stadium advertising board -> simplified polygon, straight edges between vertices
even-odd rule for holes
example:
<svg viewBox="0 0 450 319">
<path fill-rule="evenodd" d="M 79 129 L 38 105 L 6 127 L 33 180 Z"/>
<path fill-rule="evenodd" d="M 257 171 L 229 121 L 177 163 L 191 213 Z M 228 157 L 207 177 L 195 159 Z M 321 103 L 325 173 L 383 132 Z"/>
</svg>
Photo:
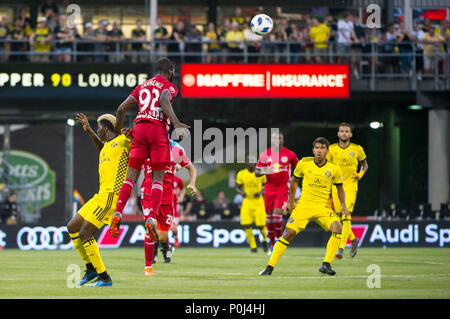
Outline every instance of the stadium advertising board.
<svg viewBox="0 0 450 319">
<path fill-rule="evenodd" d="M 360 247 L 450 247 L 450 221 L 428 221 L 408 222 L 404 221 L 392 222 L 382 222 L 368 221 L 364 223 L 352 223 L 352 229 L 356 236 L 360 238 Z M 0 226 L 0 248 L 18 248 L 22 250 L 51 250 L 60 249 L 65 250 L 73 247 L 65 226 L 46 226 L 29 225 L 25 226 Z M 238 223 L 216 222 L 194 222 L 179 224 L 178 233 L 181 246 L 198 247 L 247 247 L 245 232 Z M 120 235 L 115 239 L 110 236 L 106 226 L 96 236 L 100 248 L 139 247 L 143 247 L 145 231 L 143 223 L 121 223 Z M 303 247 L 324 247 L 329 239 L 329 233 L 326 233 L 315 224 L 311 224 L 292 242 L 290 246 Z M 255 230 L 257 241 L 261 240 L 259 232 Z M 172 241 L 171 232 L 168 238 Z"/>
<path fill-rule="evenodd" d="M 183 64 L 181 70 L 181 96 L 188 98 L 349 98 L 349 70 L 348 65 L 334 65 L 264 64 Z"/>
</svg>

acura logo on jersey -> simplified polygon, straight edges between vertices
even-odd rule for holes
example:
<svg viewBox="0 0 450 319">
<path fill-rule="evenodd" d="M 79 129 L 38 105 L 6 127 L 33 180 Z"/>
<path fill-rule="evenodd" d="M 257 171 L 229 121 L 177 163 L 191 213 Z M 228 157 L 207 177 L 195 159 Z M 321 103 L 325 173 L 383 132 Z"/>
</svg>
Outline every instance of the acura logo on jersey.
<svg viewBox="0 0 450 319">
<path fill-rule="evenodd" d="M 42 249 L 54 250 L 58 248 L 65 250 L 69 249 L 73 247 L 72 241 L 68 235 L 67 228 L 65 226 L 57 227 L 52 226 L 46 227 L 42 227 L 38 226 L 33 228 L 27 227 L 23 227 L 17 234 L 17 243 L 18 247 L 22 250 L 44 250 Z M 64 236 L 65 232 L 67 235 Z"/>
</svg>

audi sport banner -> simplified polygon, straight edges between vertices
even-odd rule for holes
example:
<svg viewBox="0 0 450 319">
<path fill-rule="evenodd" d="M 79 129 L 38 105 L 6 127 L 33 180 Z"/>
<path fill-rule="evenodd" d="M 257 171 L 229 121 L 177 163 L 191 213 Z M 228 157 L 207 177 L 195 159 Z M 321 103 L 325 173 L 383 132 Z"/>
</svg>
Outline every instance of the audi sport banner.
<svg viewBox="0 0 450 319">
<path fill-rule="evenodd" d="M 409 222 L 405 221 L 389 222 L 368 221 L 363 223 L 359 222 L 353 222 L 352 229 L 354 233 L 360 240 L 359 246 L 366 247 L 450 247 L 450 221 L 425 221 Z M 58 249 L 67 250 L 73 247 L 65 226 L 38 226 L 34 225 L 20 226 L 0 225 L 0 248 L 18 248 L 22 250 L 54 250 Z M 193 222 L 191 223 L 183 223 L 178 226 L 179 239 L 182 247 L 247 247 L 245 233 L 238 223 L 232 222 Z M 143 247 L 145 231 L 143 223 L 123 223 L 120 227 L 120 234 L 116 239 L 109 236 L 108 227 L 101 228 L 96 237 L 100 248 L 139 247 Z M 325 232 L 312 222 L 308 227 L 295 238 L 290 246 L 305 247 L 325 247 L 331 233 Z M 262 241 L 258 230 L 254 230 L 257 240 Z M 170 233 L 168 238 L 172 241 L 172 234 Z"/>
<path fill-rule="evenodd" d="M 289 64 L 285 65 L 277 64 L 183 64 L 181 68 L 181 96 L 188 98 L 349 98 L 349 65 L 309 65 Z"/>
</svg>

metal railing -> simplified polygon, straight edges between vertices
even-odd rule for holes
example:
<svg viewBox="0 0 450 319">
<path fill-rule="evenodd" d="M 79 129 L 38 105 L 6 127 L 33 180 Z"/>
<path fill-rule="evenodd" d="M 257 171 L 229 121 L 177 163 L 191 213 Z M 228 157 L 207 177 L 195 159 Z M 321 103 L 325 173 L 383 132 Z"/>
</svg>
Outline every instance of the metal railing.
<svg viewBox="0 0 450 319">
<path fill-rule="evenodd" d="M 352 73 L 356 69 L 360 77 L 368 81 L 370 89 L 375 90 L 377 78 L 389 79 L 406 78 L 411 81 L 410 86 L 412 90 L 416 90 L 418 81 L 432 81 L 434 90 L 450 90 L 450 51 L 450 41 L 443 43 L 414 42 L 408 43 L 397 42 L 379 43 L 367 42 L 356 45 L 340 47 L 338 43 L 332 42 L 328 43 L 283 41 L 263 41 L 256 44 L 251 42 L 195 41 L 145 41 L 128 40 L 122 41 L 98 41 L 77 39 L 62 49 L 60 43 L 53 42 L 51 50 L 44 52 L 35 50 L 28 40 L 0 40 L 0 46 L 4 48 L 6 43 L 11 46 L 10 50 L 2 50 L 4 56 L 0 56 L 0 62 L 63 62 L 78 63 L 82 62 L 95 63 L 147 63 L 162 57 L 168 57 L 174 59 L 177 63 L 228 63 L 232 62 L 241 63 L 312 63 L 331 64 L 335 63 L 350 64 Z M 420 48 L 426 45 L 435 45 L 435 53 L 426 56 Z M 322 43 L 327 48 L 319 50 L 315 49 Z M 429 70 L 424 70 L 423 65 L 429 66 Z M 392 50 L 385 50 L 389 45 Z"/>
</svg>

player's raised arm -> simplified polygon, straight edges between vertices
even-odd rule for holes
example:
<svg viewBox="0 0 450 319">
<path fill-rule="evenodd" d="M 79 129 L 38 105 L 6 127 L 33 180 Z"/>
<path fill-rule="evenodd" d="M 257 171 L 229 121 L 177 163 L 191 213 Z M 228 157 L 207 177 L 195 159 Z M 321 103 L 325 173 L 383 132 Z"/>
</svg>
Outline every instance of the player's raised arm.
<svg viewBox="0 0 450 319">
<path fill-rule="evenodd" d="M 197 174 L 195 166 L 191 163 L 185 166 L 185 168 L 189 171 L 190 179 L 189 183 L 187 186 L 187 188 L 191 189 L 191 193 L 194 197 L 196 195 L 198 191 L 195 185 L 196 185 L 196 180 Z"/>
<path fill-rule="evenodd" d="M 190 135 L 188 130 L 190 126 L 180 122 L 173 110 L 171 102 L 171 95 L 168 89 L 165 89 L 161 94 L 159 101 L 159 103 L 164 113 L 169 119 L 173 125 L 175 129 L 176 129 L 179 136 L 186 136 Z"/>
<path fill-rule="evenodd" d="M 117 134 L 121 134 L 121 129 L 122 129 L 125 116 L 126 112 L 133 107 L 137 105 L 137 102 L 135 98 L 131 96 L 128 96 L 126 100 L 122 102 L 120 106 L 118 107 L 116 115 L 116 132 Z"/>
<path fill-rule="evenodd" d="M 75 117 L 76 121 L 81 124 L 84 131 L 87 132 L 93 142 L 96 149 L 100 152 L 104 145 L 104 144 L 98 136 L 92 129 L 87 118 L 85 114 L 81 113 L 78 113 Z"/>
</svg>

